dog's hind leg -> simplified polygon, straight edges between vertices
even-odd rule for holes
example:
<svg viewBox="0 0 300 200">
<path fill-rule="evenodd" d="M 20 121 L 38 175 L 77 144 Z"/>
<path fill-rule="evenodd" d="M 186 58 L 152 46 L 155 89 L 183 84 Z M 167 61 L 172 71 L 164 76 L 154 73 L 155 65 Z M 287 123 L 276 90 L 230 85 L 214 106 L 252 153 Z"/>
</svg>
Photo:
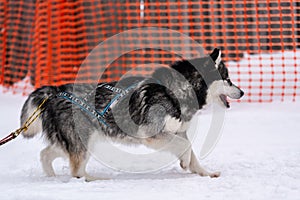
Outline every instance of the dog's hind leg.
<svg viewBox="0 0 300 200">
<path fill-rule="evenodd" d="M 40 155 L 40 159 L 42 164 L 43 169 L 47 176 L 55 176 L 55 173 L 53 168 L 52 163 L 56 158 L 61 157 L 66 157 L 66 154 L 59 148 L 55 146 L 51 145 L 41 151 Z"/>
<path fill-rule="evenodd" d="M 77 154 L 73 153 L 75 154 L 70 154 L 70 163 L 71 173 L 73 177 L 79 178 L 84 177 L 87 182 L 91 181 L 100 180 L 106 180 L 108 179 L 102 178 L 94 177 L 90 175 L 86 172 L 86 166 L 88 162 L 90 156 L 89 153 L 81 153 Z"/>
<path fill-rule="evenodd" d="M 70 153 L 70 158 L 69 156 L 70 162 L 71 175 L 74 177 L 79 178 L 86 176 L 86 165 L 88 161 L 89 157 L 89 155 L 87 153 L 83 152 L 81 153 Z"/>
<path fill-rule="evenodd" d="M 191 160 L 190 164 L 189 168 L 190 166 L 190 171 L 193 173 L 199 174 L 201 176 L 210 176 L 211 178 L 215 178 L 220 176 L 220 172 L 216 172 L 210 173 L 206 171 L 203 167 L 201 167 L 195 154 L 192 150 L 191 153 Z"/>
</svg>

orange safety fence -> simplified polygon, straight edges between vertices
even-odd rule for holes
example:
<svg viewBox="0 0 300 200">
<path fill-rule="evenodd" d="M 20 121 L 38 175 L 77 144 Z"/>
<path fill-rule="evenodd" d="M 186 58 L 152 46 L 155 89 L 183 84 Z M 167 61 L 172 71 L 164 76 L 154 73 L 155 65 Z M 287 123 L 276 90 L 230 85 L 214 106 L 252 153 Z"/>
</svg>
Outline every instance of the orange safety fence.
<svg viewBox="0 0 300 200">
<path fill-rule="evenodd" d="M 203 47 L 206 54 L 216 47 L 222 49 L 223 57 L 231 73 L 231 77 L 235 83 L 245 90 L 246 94 L 242 101 L 250 102 L 293 101 L 300 100 L 300 2 L 289 0 L 269 0 L 265 1 L 253 0 L 235 0 L 231 1 L 225 0 L 212 1 L 208 0 L 91 0 L 87 1 L 71 0 L 22 0 L 18 1 L 2 0 L 0 4 L 0 85 L 14 92 L 21 92 L 26 95 L 33 90 L 32 86 L 36 88 L 45 85 L 58 85 L 77 82 L 92 82 L 99 79 L 99 67 L 105 71 L 101 74 L 103 81 L 117 80 L 128 71 L 136 75 L 150 73 L 153 65 L 168 64 L 182 58 L 199 56 L 199 46 Z M 109 39 L 130 30 L 136 30 L 118 39 L 105 42 Z M 104 50 L 91 52 L 99 43 Z M 147 27 L 156 27 L 155 33 L 147 32 Z M 184 36 L 189 37 L 199 45 L 187 40 Z M 172 30 L 177 32 L 164 33 L 164 30 Z M 143 47 L 137 49 L 137 44 Z"/>
</svg>

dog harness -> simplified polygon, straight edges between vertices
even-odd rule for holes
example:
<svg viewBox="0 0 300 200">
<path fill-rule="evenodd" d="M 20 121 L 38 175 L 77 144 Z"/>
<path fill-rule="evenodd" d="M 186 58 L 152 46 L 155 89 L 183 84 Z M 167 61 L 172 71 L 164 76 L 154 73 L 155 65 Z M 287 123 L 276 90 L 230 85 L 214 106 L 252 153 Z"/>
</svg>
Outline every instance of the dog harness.
<svg viewBox="0 0 300 200">
<path fill-rule="evenodd" d="M 127 94 L 133 89 L 137 86 L 138 82 L 130 86 L 125 89 L 124 90 L 110 85 L 107 84 L 109 83 L 105 83 L 97 86 L 97 88 L 104 87 L 109 90 L 115 93 L 116 93 L 116 95 L 105 107 L 101 112 L 97 111 L 94 107 L 88 104 L 85 99 L 80 98 L 68 92 L 59 92 L 56 96 L 56 97 L 63 98 L 78 106 L 81 110 L 85 112 L 89 115 L 96 118 L 99 122 L 107 126 L 109 126 L 106 122 L 104 116 L 113 103 L 115 103 Z M 49 101 L 49 97 L 45 97 L 36 109 L 32 114 L 25 122 L 22 126 L 22 127 L 13 132 L 4 138 L 0 140 L 0 146 L 14 139 L 22 133 L 22 132 L 27 130 L 36 119 L 41 115 L 45 108 L 43 107 L 46 102 Z M 93 91 L 86 96 L 87 97 L 92 94 Z"/>
<path fill-rule="evenodd" d="M 115 93 L 117 93 L 116 94 L 107 105 L 106 105 L 102 111 L 99 111 L 95 109 L 95 107 L 87 103 L 86 98 L 91 95 L 93 91 L 90 93 L 83 99 L 72 94 L 68 92 L 62 91 L 64 92 L 60 92 L 56 95 L 57 97 L 65 99 L 69 101 L 73 104 L 79 107 L 82 111 L 87 113 L 90 116 L 95 118 L 101 123 L 106 126 L 109 126 L 106 121 L 105 119 L 105 115 L 109 109 L 112 105 L 112 104 L 116 103 L 123 97 L 136 87 L 138 83 L 136 83 L 130 86 L 125 89 L 118 88 L 110 85 L 108 83 L 104 83 L 97 86 L 97 88 L 99 88 L 103 87 Z"/>
</svg>

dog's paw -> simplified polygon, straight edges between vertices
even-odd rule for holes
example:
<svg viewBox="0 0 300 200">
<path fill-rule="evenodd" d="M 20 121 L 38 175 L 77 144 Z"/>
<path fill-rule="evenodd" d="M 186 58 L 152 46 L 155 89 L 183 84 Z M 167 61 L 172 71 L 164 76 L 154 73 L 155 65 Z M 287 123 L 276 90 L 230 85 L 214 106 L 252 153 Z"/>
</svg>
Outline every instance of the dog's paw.
<svg viewBox="0 0 300 200">
<path fill-rule="evenodd" d="M 180 161 L 180 165 L 183 170 L 188 170 L 190 168 L 190 164 L 191 160 L 189 156 L 185 156 L 181 158 Z M 188 155 L 190 154 L 185 154 Z"/>
<path fill-rule="evenodd" d="M 187 170 L 189 165 L 188 163 L 183 160 L 180 160 L 180 166 L 183 170 Z"/>
<path fill-rule="evenodd" d="M 213 173 L 209 173 L 209 176 L 212 178 L 217 178 L 222 174 L 219 172 L 215 172 Z"/>
<path fill-rule="evenodd" d="M 215 178 L 219 177 L 221 173 L 219 172 L 215 172 L 211 173 L 204 171 L 200 171 L 202 172 L 197 172 L 197 174 L 199 174 L 201 176 L 209 176 L 211 178 Z"/>
</svg>

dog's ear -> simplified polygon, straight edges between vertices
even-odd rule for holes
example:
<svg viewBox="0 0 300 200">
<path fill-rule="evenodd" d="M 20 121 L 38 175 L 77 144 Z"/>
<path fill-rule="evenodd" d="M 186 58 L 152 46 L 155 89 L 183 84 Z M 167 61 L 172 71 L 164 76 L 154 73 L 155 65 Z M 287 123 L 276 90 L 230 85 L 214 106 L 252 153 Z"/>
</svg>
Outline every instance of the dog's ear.
<svg viewBox="0 0 300 200">
<path fill-rule="evenodd" d="M 216 47 L 210 55 L 211 59 L 212 58 L 216 65 L 216 67 L 218 67 L 221 61 L 221 50 L 217 48 Z"/>
</svg>

